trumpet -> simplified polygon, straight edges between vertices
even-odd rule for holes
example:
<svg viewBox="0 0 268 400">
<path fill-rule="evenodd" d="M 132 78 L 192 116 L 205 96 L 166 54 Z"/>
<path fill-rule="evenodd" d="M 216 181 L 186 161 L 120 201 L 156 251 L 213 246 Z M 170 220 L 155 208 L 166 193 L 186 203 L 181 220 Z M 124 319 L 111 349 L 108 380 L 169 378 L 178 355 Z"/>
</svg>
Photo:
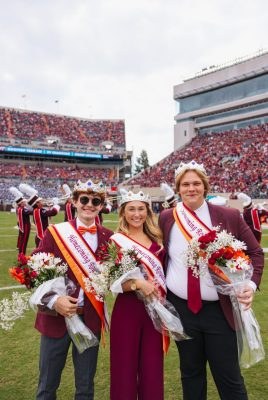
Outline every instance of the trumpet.
<svg viewBox="0 0 268 400">
<path fill-rule="evenodd" d="M 57 205 L 61 205 L 65 203 L 65 201 L 71 196 L 67 195 L 63 195 L 65 196 L 51 198 L 43 199 L 42 201 L 44 206 L 50 207 L 57 204 Z"/>
</svg>

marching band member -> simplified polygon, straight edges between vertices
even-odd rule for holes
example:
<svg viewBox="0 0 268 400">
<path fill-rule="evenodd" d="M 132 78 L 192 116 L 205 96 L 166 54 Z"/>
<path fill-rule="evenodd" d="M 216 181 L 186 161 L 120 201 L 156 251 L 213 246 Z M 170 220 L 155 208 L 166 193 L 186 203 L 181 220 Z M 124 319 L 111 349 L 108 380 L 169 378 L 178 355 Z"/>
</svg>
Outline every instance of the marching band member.
<svg viewBox="0 0 268 400">
<path fill-rule="evenodd" d="M 206 366 L 208 361 L 221 400 L 248 400 L 247 393 L 239 365 L 237 343 L 231 302 L 229 296 L 218 293 L 213 283 L 209 273 L 195 277 L 192 270 L 185 265 L 183 255 L 187 250 L 189 241 L 193 237 L 199 237 L 209 232 L 214 227 L 219 226 L 247 245 L 247 254 L 251 259 L 253 267 L 253 276 L 242 292 L 237 295 L 237 299 L 243 306 L 245 310 L 251 307 L 254 292 L 260 283 L 264 262 L 263 252 L 251 231 L 236 209 L 214 205 L 205 201 L 209 188 L 208 176 L 203 165 L 194 161 L 187 163 L 181 163 L 175 173 L 175 181 L 177 192 L 182 200 L 174 209 L 164 210 L 160 215 L 159 223 L 164 235 L 164 244 L 168 254 L 168 261 L 166 278 L 168 290 L 168 300 L 172 302 L 179 314 L 186 332 L 193 340 L 176 342 L 180 356 L 180 366 L 184 400 L 207 400 L 207 385 Z"/>
<path fill-rule="evenodd" d="M 44 236 L 44 233 L 47 228 L 49 224 L 49 218 L 58 214 L 60 207 L 57 203 L 59 199 L 55 198 L 53 200 L 54 204 L 53 204 L 51 209 L 44 208 L 43 199 L 38 196 L 38 191 L 33 188 L 27 184 L 19 184 L 19 188 L 26 193 L 32 197 L 28 200 L 28 204 L 33 207 L 33 220 L 36 227 L 35 243 L 37 247 Z"/>
<path fill-rule="evenodd" d="M 266 210 L 261 209 L 261 207 L 254 207 L 252 201 L 251 197 L 246 194 L 241 192 L 236 195 L 238 199 L 243 200 L 243 217 L 245 221 L 253 233 L 255 237 L 260 244 L 261 240 L 262 234 L 261 223 L 261 217 L 267 214 Z"/>
<path fill-rule="evenodd" d="M 106 199 L 102 209 L 96 217 L 95 220 L 96 224 L 103 224 L 103 218 L 102 214 L 109 214 L 111 212 L 112 208 L 112 204 Z"/>
<path fill-rule="evenodd" d="M 27 200 L 24 198 L 22 193 L 15 187 L 10 187 L 9 190 L 15 197 L 15 202 L 17 206 L 16 211 L 19 233 L 17 243 L 18 252 L 21 253 L 26 254 L 26 250 L 29 238 L 31 228 L 30 217 L 33 213 L 32 208 L 27 207 Z"/>
<path fill-rule="evenodd" d="M 37 313 L 35 328 L 41 333 L 40 360 L 40 376 L 36 400 L 56 399 L 56 392 L 59 386 L 62 372 L 65 365 L 67 355 L 71 340 L 67 331 L 64 317 L 68 317 L 75 313 L 81 315 L 86 326 L 100 339 L 100 333 L 105 324 L 104 309 L 104 303 L 97 300 L 93 294 L 84 291 L 85 285 L 83 277 L 87 275 L 92 263 L 96 263 L 96 254 L 99 249 L 109 238 L 113 232 L 99 225 L 95 226 L 95 217 L 102 208 L 105 198 L 105 186 L 100 182 L 95 183 L 90 180 L 84 183 L 80 181 L 74 186 L 73 197 L 73 202 L 77 212 L 77 217 L 73 220 L 49 226 L 35 253 L 40 252 L 52 253 L 68 264 L 67 276 L 77 285 L 77 291 L 71 296 L 61 296 L 55 295 L 46 306 L 53 309 L 57 312 L 56 317 L 45 313 Z M 75 399 L 94 400 L 94 378 L 96 370 L 98 353 L 98 346 L 88 348 L 80 355 L 75 345 L 73 345 L 72 354 L 75 373 L 75 384 L 76 390 Z"/>
<path fill-rule="evenodd" d="M 72 193 L 70 188 L 67 184 L 63 184 L 62 188 L 65 195 L 66 197 L 67 195 L 67 199 L 64 205 L 64 221 L 70 221 L 74 219 L 75 217 L 76 208 L 75 207 L 73 204 L 71 196 L 72 196 Z"/>
<path fill-rule="evenodd" d="M 162 205 L 162 206 L 164 209 L 172 207 L 175 207 L 178 201 L 173 190 L 166 182 L 162 182 L 160 185 L 160 189 L 165 193 L 165 201 Z"/>
<path fill-rule="evenodd" d="M 165 253 L 162 244 L 161 233 L 154 221 L 149 197 L 142 192 L 135 194 L 131 191 L 123 195 L 120 203 L 119 214 L 119 230 L 109 239 L 116 243 L 118 247 L 135 250 L 141 257 L 141 262 L 144 266 L 149 276 L 153 276 L 158 285 L 158 289 L 151 280 L 131 279 L 122 284 L 123 293 L 118 295 L 113 309 L 111 320 L 110 350 L 111 374 L 110 400 L 138 399 L 143 400 L 163 400 L 164 396 L 163 385 L 163 339 L 161 334 L 155 329 L 152 321 L 146 311 L 144 303 L 138 299 L 135 291 L 139 290 L 145 296 L 157 295 L 159 290 L 164 297 L 166 289 L 162 263 Z"/>
</svg>

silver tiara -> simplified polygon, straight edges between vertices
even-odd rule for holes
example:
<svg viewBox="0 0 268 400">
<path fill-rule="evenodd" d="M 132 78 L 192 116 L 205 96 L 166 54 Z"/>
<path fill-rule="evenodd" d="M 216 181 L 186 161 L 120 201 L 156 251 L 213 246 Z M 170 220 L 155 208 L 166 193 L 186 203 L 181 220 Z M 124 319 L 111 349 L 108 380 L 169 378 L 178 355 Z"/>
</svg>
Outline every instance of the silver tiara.
<svg viewBox="0 0 268 400">
<path fill-rule="evenodd" d="M 185 163 L 181 162 L 178 167 L 175 171 L 175 178 L 184 171 L 189 170 L 198 170 L 202 172 L 206 175 L 206 171 L 203 164 L 198 164 L 196 161 L 192 160 L 191 162 L 187 163 Z"/>
<path fill-rule="evenodd" d="M 124 203 L 132 201 L 138 201 L 145 202 L 149 204 L 150 204 L 151 200 L 148 194 L 145 194 L 141 191 L 137 192 L 139 193 L 134 193 L 131 191 L 126 192 L 123 188 L 124 192 L 120 192 L 121 194 L 121 199 L 119 202 L 119 206 L 122 206 Z"/>
</svg>

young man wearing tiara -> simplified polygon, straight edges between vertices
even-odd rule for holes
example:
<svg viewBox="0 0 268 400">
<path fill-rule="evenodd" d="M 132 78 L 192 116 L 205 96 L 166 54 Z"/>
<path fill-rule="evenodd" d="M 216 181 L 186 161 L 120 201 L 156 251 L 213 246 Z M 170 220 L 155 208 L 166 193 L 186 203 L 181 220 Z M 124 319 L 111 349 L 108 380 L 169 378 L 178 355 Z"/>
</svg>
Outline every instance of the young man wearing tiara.
<svg viewBox="0 0 268 400">
<path fill-rule="evenodd" d="M 96 262 L 96 254 L 100 246 L 107 241 L 113 232 L 100 225 L 95 225 L 95 218 L 101 210 L 105 199 L 105 189 L 102 183 L 89 180 L 84 183 L 78 181 L 74 188 L 73 195 L 73 202 L 77 211 L 77 219 L 50 226 L 46 231 L 43 239 L 34 253 L 40 252 L 53 253 L 54 257 L 59 257 L 68 264 L 67 277 L 76 284 L 77 290 L 70 296 L 54 296 L 49 300 L 47 307 L 55 311 L 56 316 L 38 312 L 35 327 L 41 333 L 40 358 L 40 374 L 37 395 L 37 400 L 56 400 L 56 392 L 60 384 L 61 374 L 64 367 L 71 339 L 67 331 L 64 317 L 69 317 L 76 313 L 80 315 L 87 327 L 99 338 L 105 324 L 104 303 L 97 300 L 92 293 L 85 292 L 83 278 Z M 98 353 L 98 346 L 88 348 L 81 355 L 73 343 L 72 354 L 74 367 L 76 391 L 75 400 L 94 400 L 94 378 L 96 370 Z"/>
<path fill-rule="evenodd" d="M 193 237 L 199 237 L 209 232 L 213 227 L 220 226 L 220 230 L 225 230 L 247 245 L 247 254 L 250 258 L 253 266 L 253 274 L 251 280 L 237 298 L 245 310 L 251 307 L 255 290 L 260 284 L 264 263 L 263 252 L 253 234 L 240 215 L 238 210 L 211 204 L 205 201 L 209 188 L 208 176 L 202 164 L 192 161 L 186 164 L 181 163 L 175 173 L 175 179 L 176 189 L 182 201 L 173 209 L 164 210 L 161 214 L 159 222 L 164 238 L 164 245 L 168 253 L 168 258 L 166 278 L 168 293 L 167 297 L 173 304 L 179 313 L 186 333 L 193 339 L 188 341 L 176 342 L 180 356 L 180 366 L 184 400 L 207 400 L 207 388 L 206 365 L 208 361 L 221 400 L 244 400 L 248 398 L 243 378 L 240 371 L 236 336 L 230 296 L 219 294 L 213 283 L 209 273 L 195 277 L 191 268 L 187 268 L 184 261 L 184 254 L 188 247 L 188 241 Z"/>
</svg>

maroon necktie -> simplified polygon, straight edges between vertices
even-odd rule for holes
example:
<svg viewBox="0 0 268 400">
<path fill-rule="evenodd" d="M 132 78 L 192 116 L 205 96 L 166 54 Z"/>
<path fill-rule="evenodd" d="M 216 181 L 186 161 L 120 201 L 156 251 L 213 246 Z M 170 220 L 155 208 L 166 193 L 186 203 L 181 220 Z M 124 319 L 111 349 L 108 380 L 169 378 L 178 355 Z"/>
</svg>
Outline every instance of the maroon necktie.
<svg viewBox="0 0 268 400">
<path fill-rule="evenodd" d="M 193 274 L 193 270 L 189 267 L 188 268 L 188 285 L 187 289 L 188 295 L 188 300 L 187 305 L 188 303 L 188 307 L 195 315 L 199 312 L 202 307 L 202 303 L 200 285 L 200 280 L 199 276 L 195 277 Z M 196 214 L 193 210 L 192 212 L 196 217 Z"/>
<path fill-rule="evenodd" d="M 187 305 L 188 303 L 188 307 L 195 315 L 199 312 L 202 307 L 202 303 L 200 287 L 200 281 L 199 276 L 197 277 L 193 276 L 193 272 L 191 268 L 189 266 L 188 268 L 188 289 L 187 287 L 188 295 L 188 300 Z"/>
</svg>

